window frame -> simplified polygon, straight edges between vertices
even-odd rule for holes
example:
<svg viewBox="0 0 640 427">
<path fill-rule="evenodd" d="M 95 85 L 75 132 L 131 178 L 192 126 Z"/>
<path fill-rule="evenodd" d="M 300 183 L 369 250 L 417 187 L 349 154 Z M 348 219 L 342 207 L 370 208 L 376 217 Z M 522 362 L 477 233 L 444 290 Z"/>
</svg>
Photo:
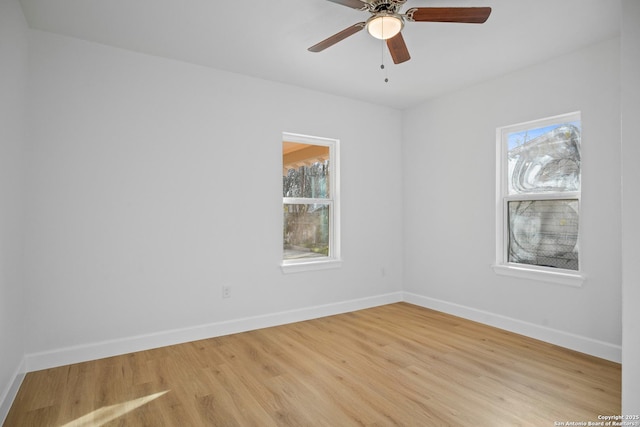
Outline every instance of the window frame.
<svg viewBox="0 0 640 427">
<path fill-rule="evenodd" d="M 339 139 L 312 136 L 287 132 L 282 132 L 282 142 L 289 142 L 324 146 L 329 148 L 330 177 L 329 182 L 329 197 L 320 199 L 312 198 L 282 198 L 282 207 L 286 204 L 325 204 L 329 206 L 329 255 L 325 257 L 294 259 L 285 260 L 283 251 L 281 255 L 281 268 L 284 273 L 290 273 L 337 268 L 341 267 L 340 242 L 340 180 L 339 149 L 340 143 Z M 283 244 L 281 240 L 281 249 L 283 250 Z M 282 163 L 281 170 L 285 167 Z"/>
<path fill-rule="evenodd" d="M 580 246 L 582 241 L 582 181 L 579 191 L 553 192 L 545 192 L 526 194 L 509 194 L 508 179 L 508 146 L 507 135 L 511 133 L 540 128 L 552 125 L 576 121 L 581 121 L 581 111 L 577 111 L 569 113 L 496 128 L 496 250 L 495 263 L 492 267 L 496 274 L 501 275 L 580 287 L 586 279 L 583 262 L 583 254 Z M 578 200 L 578 270 L 573 270 L 511 262 L 508 261 L 509 227 L 508 203 L 513 201 L 546 200 L 566 200 L 564 199 Z M 582 125 L 581 128 L 581 138 L 580 145 L 582 145 Z"/>
</svg>

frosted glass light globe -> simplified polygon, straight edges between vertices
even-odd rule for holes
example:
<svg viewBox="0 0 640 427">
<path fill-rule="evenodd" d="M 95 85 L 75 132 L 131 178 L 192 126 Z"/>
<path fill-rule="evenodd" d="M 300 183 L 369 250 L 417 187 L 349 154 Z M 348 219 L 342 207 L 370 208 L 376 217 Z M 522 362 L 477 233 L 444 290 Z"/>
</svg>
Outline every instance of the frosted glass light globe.
<svg viewBox="0 0 640 427">
<path fill-rule="evenodd" d="M 373 37 L 384 40 L 390 39 L 399 33 L 402 29 L 404 24 L 401 18 L 391 15 L 378 15 L 371 18 L 367 21 L 367 30 Z"/>
</svg>

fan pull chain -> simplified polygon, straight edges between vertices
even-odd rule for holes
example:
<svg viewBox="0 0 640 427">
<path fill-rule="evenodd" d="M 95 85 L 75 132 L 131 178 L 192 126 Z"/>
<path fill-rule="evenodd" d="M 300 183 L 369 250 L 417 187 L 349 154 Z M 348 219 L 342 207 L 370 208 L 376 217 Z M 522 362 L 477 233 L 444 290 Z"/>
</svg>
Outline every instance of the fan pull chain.
<svg viewBox="0 0 640 427">
<path fill-rule="evenodd" d="M 384 79 L 385 83 L 388 83 L 389 79 L 388 78 L 388 73 L 386 69 L 385 70 L 384 59 L 384 54 L 385 40 L 381 40 L 381 63 L 380 67 L 383 71 L 384 70 L 385 77 Z"/>
</svg>

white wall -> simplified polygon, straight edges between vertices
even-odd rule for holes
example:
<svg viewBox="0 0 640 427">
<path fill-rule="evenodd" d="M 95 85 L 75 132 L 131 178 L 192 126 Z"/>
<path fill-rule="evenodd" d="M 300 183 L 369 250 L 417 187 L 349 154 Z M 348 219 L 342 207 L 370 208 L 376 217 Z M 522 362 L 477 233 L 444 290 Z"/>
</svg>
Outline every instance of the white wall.
<svg viewBox="0 0 640 427">
<path fill-rule="evenodd" d="M 15 394 L 23 369 L 21 365 L 24 353 L 24 336 L 23 295 L 21 271 L 22 239 L 22 185 L 23 181 L 22 154 L 24 142 L 24 102 L 26 86 L 27 52 L 27 26 L 18 2 L 14 0 L 0 0 L 0 424 L 8 411 L 8 405 Z"/>
<path fill-rule="evenodd" d="M 638 144 L 638 119 L 640 115 L 640 35 L 640 2 L 633 0 L 623 0 L 622 45 L 622 161 L 623 165 L 622 250 L 623 254 L 622 273 L 623 289 L 622 293 L 623 315 L 623 395 L 622 408 L 624 414 L 640 414 L 640 264 L 638 260 L 640 256 L 638 245 L 640 238 L 640 185 L 640 169 L 637 164 L 640 157 L 640 144 Z"/>
<path fill-rule="evenodd" d="M 619 39 L 614 39 L 427 102 L 406 112 L 404 119 L 404 165 L 405 291 L 417 295 L 416 300 L 449 311 L 473 314 L 477 320 L 530 332 L 546 338 L 555 337 L 564 343 L 577 341 L 600 348 L 603 357 L 619 359 L 621 339 L 621 263 L 619 85 Z M 582 260 L 588 279 L 581 288 L 499 276 L 490 268 L 495 259 L 495 134 L 498 127 L 570 112 L 582 111 L 583 134 L 582 139 Z"/>
<path fill-rule="evenodd" d="M 401 186 L 401 112 L 369 104 L 40 32 L 31 32 L 30 93 L 26 244 L 27 352 L 35 362 L 28 369 L 72 361 L 74 349 L 185 328 L 396 293 L 400 295 L 402 283 Z M 342 241 L 343 265 L 341 269 L 283 275 L 279 267 L 281 252 L 281 136 L 283 131 L 341 139 Z M 232 285 L 232 298 L 221 299 L 221 285 Z"/>
</svg>

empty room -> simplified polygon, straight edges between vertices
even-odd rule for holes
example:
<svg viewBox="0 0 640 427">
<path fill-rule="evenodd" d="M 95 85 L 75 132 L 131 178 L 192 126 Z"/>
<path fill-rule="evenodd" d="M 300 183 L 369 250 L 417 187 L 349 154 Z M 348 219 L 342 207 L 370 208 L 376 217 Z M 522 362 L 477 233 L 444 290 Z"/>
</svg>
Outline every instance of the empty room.
<svg viewBox="0 0 640 427">
<path fill-rule="evenodd" d="M 248 0 L 243 2 L 152 0 L 0 0 L 0 423 L 5 426 L 359 426 L 497 426 L 640 425 L 640 169 L 635 164 L 640 157 L 640 3 L 636 0 L 583 0 L 520 2 L 505 0 Z"/>
</svg>

